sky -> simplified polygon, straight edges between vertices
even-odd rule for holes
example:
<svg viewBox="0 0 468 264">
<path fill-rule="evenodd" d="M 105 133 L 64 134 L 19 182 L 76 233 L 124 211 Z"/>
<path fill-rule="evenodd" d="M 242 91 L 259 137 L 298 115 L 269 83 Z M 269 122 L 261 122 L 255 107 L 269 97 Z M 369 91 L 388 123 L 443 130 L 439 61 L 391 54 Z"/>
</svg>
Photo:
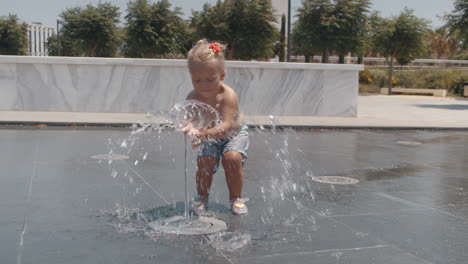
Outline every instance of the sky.
<svg viewBox="0 0 468 264">
<path fill-rule="evenodd" d="M 0 16 L 5 16 L 10 13 L 15 14 L 24 22 L 41 22 L 47 26 L 55 27 L 60 13 L 69 8 L 80 6 L 85 6 L 90 3 L 96 5 L 100 0 L 5 0 L 0 0 Z M 371 0 L 372 6 L 370 9 L 380 11 L 381 16 L 387 17 L 399 14 L 405 6 L 414 10 L 416 16 L 433 21 L 430 25 L 434 28 L 442 26 L 444 22 L 441 18 L 444 14 L 453 11 L 453 0 Z M 217 0 L 169 0 L 173 7 L 177 6 L 182 8 L 186 19 L 190 16 L 192 10 L 201 10 L 204 3 L 209 3 L 214 4 Z M 103 0 L 100 2 L 109 2 L 119 7 L 122 13 L 121 19 L 122 21 L 125 12 L 128 0 Z M 301 5 L 301 0 L 291 0 L 291 4 L 293 12 Z M 149 0 L 154 2 L 157 0 Z"/>
</svg>

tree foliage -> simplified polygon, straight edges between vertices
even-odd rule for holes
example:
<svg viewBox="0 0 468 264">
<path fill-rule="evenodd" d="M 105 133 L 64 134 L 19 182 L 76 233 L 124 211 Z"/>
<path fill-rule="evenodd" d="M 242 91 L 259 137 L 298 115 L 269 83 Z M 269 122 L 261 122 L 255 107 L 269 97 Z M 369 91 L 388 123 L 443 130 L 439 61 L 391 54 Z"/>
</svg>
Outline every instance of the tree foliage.
<svg viewBox="0 0 468 264">
<path fill-rule="evenodd" d="M 229 14 L 229 7 L 227 2 L 223 2 L 219 0 L 214 7 L 207 3 L 204 4 L 202 11 L 193 11 L 190 25 L 194 30 L 194 38 L 196 39 L 207 38 L 215 40 L 219 40 L 228 41 L 230 37 L 231 31 L 230 24 L 227 18 Z"/>
<path fill-rule="evenodd" d="M 65 42 L 61 45 L 63 48 L 63 54 L 66 54 L 78 56 L 109 57 L 115 56 L 118 50 L 120 43 L 117 33 L 117 24 L 119 21 L 119 8 L 109 3 L 100 3 L 96 6 L 88 5 L 84 8 L 78 7 L 69 9 L 63 12 L 60 16 L 63 20 L 62 25 L 63 25 L 59 38 Z"/>
<path fill-rule="evenodd" d="M 395 60 L 401 65 L 407 64 L 417 57 L 427 52 L 427 45 L 425 37 L 428 30 L 428 21 L 418 18 L 413 14 L 413 10 L 405 8 L 398 16 L 390 18 L 382 18 L 377 22 L 375 34 L 373 37 L 373 44 L 375 48 L 382 56 L 386 57 L 389 65 L 389 92 L 391 95 L 393 68 Z"/>
<path fill-rule="evenodd" d="M 296 52 L 300 52 L 304 54 L 322 53 L 322 62 L 328 62 L 328 57 L 331 51 L 336 51 L 340 56 L 340 62 L 343 63 L 345 53 L 350 52 L 360 52 L 365 43 L 367 21 L 370 4 L 370 0 L 303 0 L 302 5 L 298 10 L 296 22 L 293 29 L 293 39 Z"/>
<path fill-rule="evenodd" d="M 333 47 L 339 55 L 339 63 L 344 63 L 344 57 L 347 52 L 352 52 L 354 53 L 360 51 L 365 44 L 366 32 L 366 27 L 368 19 L 368 14 L 370 6 L 370 0 L 336 0 L 333 12 L 334 20 L 332 25 Z"/>
<path fill-rule="evenodd" d="M 76 45 L 76 41 L 72 39 L 65 37 L 62 34 L 58 40 L 57 35 L 52 35 L 47 39 L 46 46 L 48 53 L 49 56 L 82 56 L 84 55 L 79 49 L 78 45 Z"/>
<path fill-rule="evenodd" d="M 292 25 L 293 29 L 291 33 L 291 45 L 292 43 L 291 51 L 293 54 L 302 55 L 305 57 L 305 62 L 310 62 L 310 58 L 321 51 L 319 49 L 317 46 L 312 45 L 312 42 L 307 40 L 310 36 L 306 32 L 306 31 L 300 28 L 304 25 L 302 24 L 297 21 Z"/>
<path fill-rule="evenodd" d="M 447 25 L 450 30 L 450 34 L 458 34 L 462 40 L 462 44 L 463 48 L 468 48 L 468 0 L 454 0 L 454 10 L 449 14 L 445 16 L 445 20 L 447 21 Z"/>
<path fill-rule="evenodd" d="M 5 55 L 28 55 L 28 39 L 27 37 L 28 27 L 26 23 L 21 23 L 16 15 L 9 14 L 8 16 L 4 17 L 0 17 L 0 54 Z"/>
<path fill-rule="evenodd" d="M 222 41 L 228 44 L 228 58 L 233 59 L 241 59 L 245 60 L 267 58 L 272 56 L 274 51 L 274 42 L 278 35 L 278 31 L 271 22 L 276 22 L 271 3 L 271 0 L 220 0 L 213 6 L 205 4 L 203 10 L 199 12 L 193 12 L 191 24 L 195 31 L 195 36 L 199 38 L 205 38 Z"/>
<path fill-rule="evenodd" d="M 168 0 L 162 0 L 153 4 L 150 3 L 146 0 L 137 0 L 128 2 L 128 13 L 125 17 L 127 21 L 126 30 L 126 38 L 124 52 L 126 56 L 133 57 L 144 57 L 148 58 L 163 57 L 168 57 L 186 53 L 188 38 L 188 24 L 180 17 L 182 13 L 178 7 L 173 10 L 170 9 L 171 5 Z"/>
<path fill-rule="evenodd" d="M 293 44 L 296 52 L 299 52 L 307 57 L 311 54 L 322 53 L 323 57 L 322 61 L 327 62 L 328 54 L 331 42 L 331 38 L 330 29 L 332 4 L 330 0 L 317 0 L 307 1 L 303 0 L 302 5 L 298 10 L 297 17 L 297 21 L 295 22 L 292 34 L 293 36 Z"/>
</svg>

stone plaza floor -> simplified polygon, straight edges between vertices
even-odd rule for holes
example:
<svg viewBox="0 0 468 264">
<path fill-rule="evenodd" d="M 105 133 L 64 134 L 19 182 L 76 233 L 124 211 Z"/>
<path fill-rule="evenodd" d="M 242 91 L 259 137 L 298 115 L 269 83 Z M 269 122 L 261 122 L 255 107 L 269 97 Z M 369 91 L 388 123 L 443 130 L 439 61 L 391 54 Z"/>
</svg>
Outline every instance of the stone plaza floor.
<svg viewBox="0 0 468 264">
<path fill-rule="evenodd" d="M 249 215 L 240 217 L 230 214 L 226 184 L 222 168 L 215 176 L 207 215 L 227 222 L 227 230 L 220 233 L 190 236 L 162 234 L 148 228 L 148 222 L 163 217 L 183 214 L 184 200 L 184 169 L 186 165 L 191 181 L 190 196 L 194 191 L 195 153 L 189 151 L 186 161 L 184 139 L 181 134 L 166 130 L 132 135 L 129 128 L 82 128 L 1 126 L 0 131 L 0 163 L 2 170 L 0 178 L 0 249 L 1 263 L 298 263 L 406 263 L 468 263 L 468 131 L 422 130 L 330 130 L 251 129 L 249 156 L 245 166 L 244 196 L 248 197 Z M 321 176 L 341 176 L 356 179 L 359 183 L 344 185 L 318 182 Z"/>
</svg>

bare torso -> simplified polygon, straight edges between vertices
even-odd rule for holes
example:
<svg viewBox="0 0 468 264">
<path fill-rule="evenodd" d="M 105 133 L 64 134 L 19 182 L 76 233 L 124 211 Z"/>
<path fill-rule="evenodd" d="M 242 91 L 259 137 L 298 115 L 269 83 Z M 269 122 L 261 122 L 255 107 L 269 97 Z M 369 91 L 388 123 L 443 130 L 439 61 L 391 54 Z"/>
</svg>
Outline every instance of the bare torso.
<svg viewBox="0 0 468 264">
<path fill-rule="evenodd" d="M 239 131 L 242 125 L 242 116 L 239 110 L 239 106 L 237 96 L 233 89 L 225 84 L 221 83 L 219 91 L 216 96 L 211 98 L 201 97 L 194 89 L 189 93 L 187 97 L 188 100 L 196 100 L 209 105 L 216 109 L 220 113 L 221 117 L 221 122 L 223 122 L 231 120 L 232 125 L 230 130 L 235 131 Z"/>
</svg>

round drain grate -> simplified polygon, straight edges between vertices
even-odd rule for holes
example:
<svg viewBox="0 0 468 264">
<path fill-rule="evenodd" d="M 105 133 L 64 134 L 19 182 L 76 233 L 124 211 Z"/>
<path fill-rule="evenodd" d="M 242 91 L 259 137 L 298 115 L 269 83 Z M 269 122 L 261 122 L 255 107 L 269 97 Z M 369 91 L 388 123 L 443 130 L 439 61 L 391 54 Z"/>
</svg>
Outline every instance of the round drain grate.
<svg viewBox="0 0 468 264">
<path fill-rule="evenodd" d="M 226 223 L 220 220 L 212 218 L 206 217 L 201 216 L 195 219 L 188 222 L 185 221 L 185 217 L 181 216 L 175 216 L 168 218 L 154 221 L 149 223 L 148 226 L 154 230 L 159 232 L 180 235 L 199 235 L 213 233 L 221 231 L 226 229 Z"/>
<path fill-rule="evenodd" d="M 101 154 L 97 155 L 94 155 L 90 157 L 94 159 L 105 160 L 122 160 L 129 159 L 129 156 L 125 155 L 115 154 Z"/>
<path fill-rule="evenodd" d="M 359 180 L 353 178 L 340 176 L 314 176 L 316 177 L 312 177 L 312 180 L 323 183 L 332 184 L 346 185 L 349 184 L 355 184 L 359 182 Z"/>
<path fill-rule="evenodd" d="M 411 146 L 421 145 L 422 144 L 421 142 L 413 141 L 397 141 L 397 144 Z"/>
</svg>

